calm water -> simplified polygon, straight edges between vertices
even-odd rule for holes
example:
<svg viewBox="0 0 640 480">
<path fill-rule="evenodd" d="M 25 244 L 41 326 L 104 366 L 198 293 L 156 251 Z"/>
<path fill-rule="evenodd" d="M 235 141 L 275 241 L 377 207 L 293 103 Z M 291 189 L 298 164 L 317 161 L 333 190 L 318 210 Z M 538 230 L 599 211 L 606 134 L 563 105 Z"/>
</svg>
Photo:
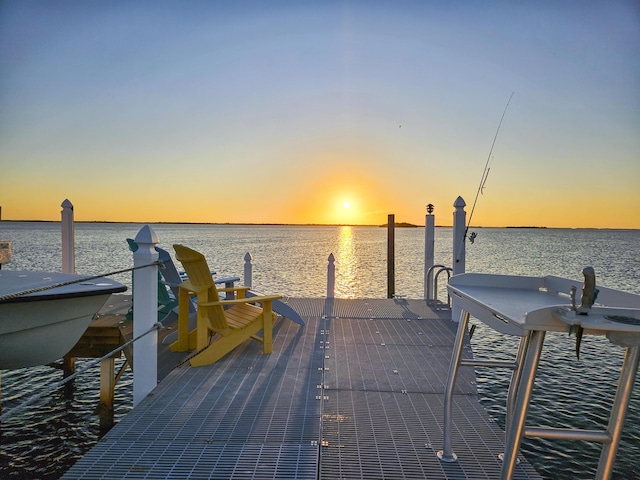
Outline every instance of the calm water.
<svg viewBox="0 0 640 480">
<path fill-rule="evenodd" d="M 332 252 L 336 259 L 336 297 L 351 298 L 386 296 L 386 228 L 371 227 L 230 226 L 153 224 L 161 245 L 171 252 L 172 243 L 182 243 L 203 252 L 220 276 L 242 276 L 245 253 L 253 255 L 253 288 L 264 293 L 284 293 L 291 296 L 323 297 L 326 293 L 327 258 Z M 475 229 L 478 236 L 474 244 L 467 244 L 466 271 L 539 276 L 549 274 L 579 279 L 582 267 L 592 265 L 597 272 L 598 284 L 640 294 L 639 231 L 539 229 Z M 56 479 L 98 441 L 100 431 L 94 410 L 99 394 L 99 370 L 97 366 L 79 377 L 70 396 L 61 388 L 0 426 L 0 478 Z M 580 362 L 575 358 L 573 337 L 549 333 L 537 380 L 530 414 L 537 424 L 601 429 L 607 418 L 624 352 L 601 337 L 584 337 Z M 100 274 L 131 267 L 133 261 L 124 239 L 135 236 L 142 225 L 128 224 L 76 224 L 76 268 L 79 273 Z M 60 224 L 34 223 L 0 222 L 0 239 L 13 241 L 13 262 L 6 269 L 60 270 L 61 258 Z M 541 473 L 548 479 L 593 478 L 600 450 L 599 443 L 546 441 L 526 440 L 522 450 Z M 397 229 L 396 234 L 396 292 L 411 298 L 423 298 L 424 229 Z M 2 372 L 2 407 L 9 409 L 60 377 L 61 373 L 45 367 Z M 635 388 L 613 477 L 619 479 L 635 478 L 633 472 L 640 471 L 640 395 Z M 509 378 L 506 372 L 486 369 L 479 371 L 478 386 L 482 403 L 498 423 L 504 428 L 504 400 Z M 507 359 L 515 353 L 516 340 L 499 335 L 479 324 L 472 341 L 476 354 L 501 352 Z M 436 263 L 451 265 L 451 228 L 437 228 L 435 254 Z M 126 374 L 116 388 L 116 421 L 131 409 L 131 378 Z M 113 277 L 130 285 L 130 273 Z"/>
</svg>

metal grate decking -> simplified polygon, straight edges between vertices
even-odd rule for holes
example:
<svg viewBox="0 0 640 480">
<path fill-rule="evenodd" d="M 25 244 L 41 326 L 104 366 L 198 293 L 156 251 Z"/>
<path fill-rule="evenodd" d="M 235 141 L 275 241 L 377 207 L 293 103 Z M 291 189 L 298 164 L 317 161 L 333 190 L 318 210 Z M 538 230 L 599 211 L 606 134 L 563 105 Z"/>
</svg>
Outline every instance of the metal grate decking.
<svg viewBox="0 0 640 480">
<path fill-rule="evenodd" d="M 169 374 L 155 390 L 116 426 L 62 478 L 67 479 L 227 479 L 333 479 L 382 478 L 403 479 L 492 479 L 500 476 L 497 456 L 502 450 L 504 434 L 478 404 L 473 369 L 462 369 L 454 397 L 454 449 L 460 461 L 450 464 L 438 462 L 435 452 L 442 447 L 442 402 L 456 326 L 446 318 L 449 312 L 433 311 L 423 301 L 401 300 L 361 300 L 287 299 L 306 321 L 305 328 L 284 319 L 274 325 L 274 353 L 262 356 L 257 342 L 248 342 L 216 364 L 200 368 L 180 367 Z M 540 476 L 524 461 L 518 466 L 515 479 L 536 479 Z"/>
</svg>

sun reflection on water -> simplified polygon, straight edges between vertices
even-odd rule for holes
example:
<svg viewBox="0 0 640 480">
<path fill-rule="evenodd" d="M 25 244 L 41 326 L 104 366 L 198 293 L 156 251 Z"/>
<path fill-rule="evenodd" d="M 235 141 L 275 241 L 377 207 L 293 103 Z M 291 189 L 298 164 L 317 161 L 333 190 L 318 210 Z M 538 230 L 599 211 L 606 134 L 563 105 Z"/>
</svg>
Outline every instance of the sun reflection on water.
<svg viewBox="0 0 640 480">
<path fill-rule="evenodd" d="M 356 298 L 358 290 L 357 285 L 357 263 L 356 247 L 354 239 L 353 228 L 350 226 L 341 226 L 339 236 L 339 249 L 336 256 L 336 296 L 344 298 Z"/>
</svg>

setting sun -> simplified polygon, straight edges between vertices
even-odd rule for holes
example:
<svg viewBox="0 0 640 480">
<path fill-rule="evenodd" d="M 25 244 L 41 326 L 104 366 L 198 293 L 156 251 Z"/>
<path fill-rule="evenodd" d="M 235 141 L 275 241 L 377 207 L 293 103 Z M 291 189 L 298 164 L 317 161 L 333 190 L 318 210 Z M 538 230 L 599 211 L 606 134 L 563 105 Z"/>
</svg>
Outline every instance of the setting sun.
<svg viewBox="0 0 640 480">
<path fill-rule="evenodd" d="M 350 203 L 347 201 L 343 203 L 343 207 L 346 209 L 350 208 Z"/>
</svg>

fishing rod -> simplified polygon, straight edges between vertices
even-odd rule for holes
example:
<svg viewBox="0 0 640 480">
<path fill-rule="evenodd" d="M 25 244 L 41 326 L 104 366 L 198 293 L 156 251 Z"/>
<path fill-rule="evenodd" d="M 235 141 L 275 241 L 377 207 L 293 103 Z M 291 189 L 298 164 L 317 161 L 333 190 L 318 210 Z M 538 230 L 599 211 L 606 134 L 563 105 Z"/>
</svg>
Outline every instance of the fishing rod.
<svg viewBox="0 0 640 480">
<path fill-rule="evenodd" d="M 494 148 L 505 116 L 512 98 L 515 92 L 512 92 L 508 100 L 504 109 L 494 136 L 491 146 L 484 168 L 480 182 L 465 229 L 463 240 L 460 244 L 460 248 L 456 256 L 456 261 L 458 261 L 460 256 L 461 250 L 467 237 L 467 235 L 479 196 L 483 192 L 490 170 L 489 164 L 492 157 Z M 475 238 L 475 234 L 472 234 L 473 239 L 471 240 L 472 244 Z"/>
</svg>

